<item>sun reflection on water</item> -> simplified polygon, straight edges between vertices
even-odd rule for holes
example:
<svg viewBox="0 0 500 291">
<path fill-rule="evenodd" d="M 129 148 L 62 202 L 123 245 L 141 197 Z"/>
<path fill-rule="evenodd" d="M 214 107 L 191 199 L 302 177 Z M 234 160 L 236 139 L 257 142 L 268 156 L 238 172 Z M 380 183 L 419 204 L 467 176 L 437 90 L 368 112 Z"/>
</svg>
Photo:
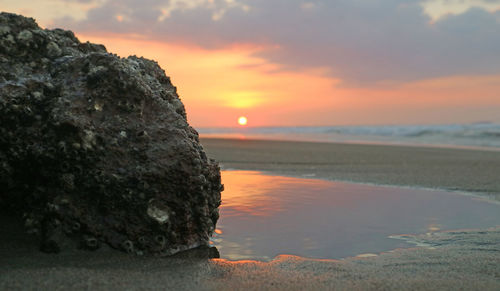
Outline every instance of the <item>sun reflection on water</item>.
<svg viewBox="0 0 500 291">
<path fill-rule="evenodd" d="M 245 216 L 249 215 L 256 216 L 270 216 L 288 209 L 289 205 L 298 201 L 303 200 L 305 204 L 310 191 L 321 190 L 330 186 L 331 182 L 316 180 L 299 179 L 288 177 L 266 175 L 256 171 L 224 171 L 222 175 L 222 183 L 228 186 L 222 194 L 222 203 L 221 208 L 225 210 L 225 216 Z M 291 188 L 296 188 L 300 186 L 307 190 L 290 192 Z"/>
</svg>

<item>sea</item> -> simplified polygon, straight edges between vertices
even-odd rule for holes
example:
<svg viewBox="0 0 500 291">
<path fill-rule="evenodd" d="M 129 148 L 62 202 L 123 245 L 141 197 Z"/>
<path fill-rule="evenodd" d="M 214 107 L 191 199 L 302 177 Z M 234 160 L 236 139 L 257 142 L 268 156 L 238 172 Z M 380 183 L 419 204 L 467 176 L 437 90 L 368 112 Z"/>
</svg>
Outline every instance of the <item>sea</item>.
<svg viewBox="0 0 500 291">
<path fill-rule="evenodd" d="M 356 126 L 305 126 L 283 127 L 215 127 L 197 128 L 201 137 L 210 138 L 261 139 L 268 140 L 302 141 L 344 143 L 375 144 L 446 147 L 494 150 L 500 150 L 500 123 L 485 123 L 457 124 L 433 125 L 410 125 Z"/>
</svg>

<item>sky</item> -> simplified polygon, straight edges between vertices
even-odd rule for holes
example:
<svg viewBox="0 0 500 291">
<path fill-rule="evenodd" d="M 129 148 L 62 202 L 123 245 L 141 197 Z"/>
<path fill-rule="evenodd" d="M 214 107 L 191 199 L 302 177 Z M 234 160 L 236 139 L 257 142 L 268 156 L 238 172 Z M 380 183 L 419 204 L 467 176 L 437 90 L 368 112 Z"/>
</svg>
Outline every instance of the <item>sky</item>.
<svg viewBox="0 0 500 291">
<path fill-rule="evenodd" d="M 80 40 L 105 44 L 108 50 L 121 56 L 136 55 L 156 60 L 171 78 L 186 108 L 189 123 L 195 127 L 237 126 L 239 116 L 247 116 L 249 126 L 389 125 L 398 124 L 442 124 L 484 122 L 500 122 L 500 0 L 166 0 L 0 0 L 1 10 L 33 17 L 42 27 L 72 29 Z"/>
</svg>

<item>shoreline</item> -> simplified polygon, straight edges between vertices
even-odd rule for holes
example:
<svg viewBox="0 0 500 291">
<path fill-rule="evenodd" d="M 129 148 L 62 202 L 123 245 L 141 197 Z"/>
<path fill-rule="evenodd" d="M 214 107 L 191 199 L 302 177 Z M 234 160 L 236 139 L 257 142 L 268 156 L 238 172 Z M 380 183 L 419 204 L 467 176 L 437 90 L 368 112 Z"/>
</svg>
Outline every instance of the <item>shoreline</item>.
<svg viewBox="0 0 500 291">
<path fill-rule="evenodd" d="M 443 190 L 453 192 L 460 192 L 500 202 L 500 181 L 497 173 L 500 173 L 500 152 L 467 149 L 382 145 L 349 144 L 337 143 L 303 142 L 200 138 L 201 142 L 209 156 L 219 161 L 222 169 L 251 170 L 272 173 L 285 176 L 384 186 L 409 187 L 430 190 Z"/>
<path fill-rule="evenodd" d="M 340 180 L 336 179 L 332 180 L 324 178 L 312 176 L 305 176 L 289 175 L 282 173 L 263 170 L 258 170 L 254 171 L 265 175 L 287 177 L 301 179 L 305 179 L 320 180 L 334 183 L 337 182 L 351 184 L 363 185 L 381 187 L 410 189 L 430 191 L 443 191 L 455 194 L 469 197 L 498 205 L 500 205 L 500 200 L 492 196 L 488 193 L 472 192 L 461 190 L 456 190 L 441 188 L 433 188 L 422 186 L 395 185 L 393 184 L 385 184 L 366 182 L 353 181 L 345 180 Z M 249 171 L 244 169 L 223 168 L 221 164 L 221 171 Z"/>
<path fill-rule="evenodd" d="M 395 141 L 385 141 L 353 140 L 345 139 L 347 140 L 322 140 L 311 138 L 290 138 L 285 135 L 272 136 L 261 134 L 250 135 L 246 134 L 239 135 L 235 134 L 208 134 L 204 133 L 198 135 L 201 140 L 209 139 L 223 140 L 233 140 L 264 141 L 288 142 L 323 143 L 330 144 L 353 145 L 364 145 L 385 146 L 408 147 L 416 147 L 446 149 L 471 150 L 483 151 L 500 152 L 500 147 L 492 146 L 454 145 L 456 144 L 426 143 Z"/>
</svg>

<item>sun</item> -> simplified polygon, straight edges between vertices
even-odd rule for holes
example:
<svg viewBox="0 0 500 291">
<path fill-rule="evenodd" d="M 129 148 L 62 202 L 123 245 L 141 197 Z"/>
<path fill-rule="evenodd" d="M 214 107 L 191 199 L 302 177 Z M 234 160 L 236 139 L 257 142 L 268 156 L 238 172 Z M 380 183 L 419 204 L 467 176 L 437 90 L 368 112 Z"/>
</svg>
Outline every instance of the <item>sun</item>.
<svg viewBox="0 0 500 291">
<path fill-rule="evenodd" d="M 247 119 L 246 117 L 242 116 L 238 118 L 238 124 L 242 126 L 245 126 L 246 125 L 248 120 Z"/>
</svg>

